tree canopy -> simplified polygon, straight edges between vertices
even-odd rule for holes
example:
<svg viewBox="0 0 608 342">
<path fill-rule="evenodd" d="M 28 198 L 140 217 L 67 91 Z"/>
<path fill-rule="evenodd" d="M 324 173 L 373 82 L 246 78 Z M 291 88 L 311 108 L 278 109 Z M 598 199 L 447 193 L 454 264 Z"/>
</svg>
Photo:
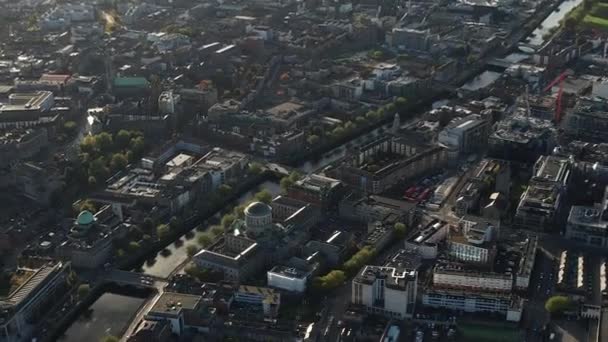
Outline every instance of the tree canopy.
<svg viewBox="0 0 608 342">
<path fill-rule="evenodd" d="M 271 203 L 272 199 L 272 194 L 267 190 L 262 190 L 254 195 L 255 200 L 268 204 Z"/>
<path fill-rule="evenodd" d="M 349 274 L 353 274 L 359 271 L 360 268 L 371 261 L 375 254 L 375 250 L 372 247 L 366 246 L 353 255 L 349 260 L 344 263 L 343 267 L 344 271 L 348 272 Z"/>
<path fill-rule="evenodd" d="M 403 238 L 406 236 L 407 232 L 407 227 L 404 223 L 398 222 L 394 224 L 394 231 L 397 237 L 399 238 Z"/>
<path fill-rule="evenodd" d="M 198 244 L 203 248 L 205 248 L 209 246 L 212 242 L 213 240 L 211 236 L 208 235 L 210 234 L 201 234 L 197 239 Z"/>
<path fill-rule="evenodd" d="M 111 335 L 108 335 L 103 337 L 98 341 L 103 342 L 119 342 L 120 340 L 120 339 L 116 337 Z"/>
<path fill-rule="evenodd" d="M 560 313 L 570 308 L 572 304 L 571 300 L 568 297 L 564 296 L 553 296 L 548 299 L 545 304 L 545 308 L 549 313 L 553 314 Z"/>
<path fill-rule="evenodd" d="M 87 296 L 90 292 L 90 285 L 88 284 L 81 284 L 78 288 L 77 290 L 78 298 L 82 299 Z"/>
<path fill-rule="evenodd" d="M 168 225 L 164 224 L 160 224 L 162 225 L 157 226 L 157 232 L 158 238 L 162 240 L 163 239 L 167 238 L 170 234 L 170 230 Z"/>
<path fill-rule="evenodd" d="M 333 270 L 325 275 L 320 277 L 316 277 L 313 282 L 314 287 L 320 290 L 330 290 L 338 287 L 343 284 L 346 279 L 346 276 L 344 272 L 340 270 Z"/>
<path fill-rule="evenodd" d="M 186 247 L 187 255 L 190 257 L 194 256 L 199 250 L 199 248 L 197 246 L 193 245 L 189 245 Z"/>
</svg>

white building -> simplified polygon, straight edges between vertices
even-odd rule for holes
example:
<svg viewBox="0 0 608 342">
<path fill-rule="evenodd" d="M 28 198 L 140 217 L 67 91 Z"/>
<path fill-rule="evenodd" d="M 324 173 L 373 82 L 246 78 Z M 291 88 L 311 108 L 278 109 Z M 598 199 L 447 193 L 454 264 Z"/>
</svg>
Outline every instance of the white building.
<svg viewBox="0 0 608 342">
<path fill-rule="evenodd" d="M 487 144 L 490 131 L 490 122 L 479 115 L 473 114 L 462 118 L 457 118 L 453 120 L 439 133 L 438 140 L 441 144 L 458 149 L 461 154 L 468 154 L 485 147 Z"/>
<path fill-rule="evenodd" d="M 509 294 L 474 292 L 453 290 L 435 289 L 431 289 L 422 295 L 422 305 L 436 308 L 443 308 L 454 311 L 475 312 L 495 312 L 505 314 L 507 320 L 517 322 L 520 320 L 524 302 L 522 298 Z"/>
<path fill-rule="evenodd" d="M 594 97 L 602 97 L 600 98 L 608 99 L 608 79 L 604 78 L 600 78 L 602 79 L 595 80 L 593 83 L 592 90 L 592 94 L 590 94 Z"/>
<path fill-rule="evenodd" d="M 95 21 L 96 17 L 96 12 L 94 7 L 90 5 L 82 3 L 66 3 L 57 6 L 43 14 L 40 19 L 39 22 L 40 29 L 45 30 L 62 30 L 67 28 L 72 25 L 73 22 L 85 22 Z"/>
<path fill-rule="evenodd" d="M 310 275 L 310 272 L 306 272 L 292 267 L 276 266 L 267 272 L 267 276 L 268 286 L 295 293 L 301 293 L 305 292 Z"/>
<path fill-rule="evenodd" d="M 186 324 L 184 316 L 190 313 L 198 311 L 201 306 L 201 296 L 169 292 L 165 292 L 159 296 L 153 306 L 145 316 L 145 319 L 155 321 L 166 320 L 170 323 L 172 334 L 181 335 L 186 328 Z"/>
<path fill-rule="evenodd" d="M 495 254 L 495 245 L 493 241 L 498 234 L 497 230 L 494 226 L 489 224 L 485 225 L 481 223 L 466 221 L 458 227 L 450 230 L 449 247 L 449 254 L 460 261 L 478 263 L 486 263 L 490 262 Z"/>
<path fill-rule="evenodd" d="M 387 318 L 400 319 L 411 318 L 413 314 L 415 306 L 417 293 L 417 271 L 403 269 L 399 269 L 392 267 L 366 266 L 357 277 L 352 280 L 352 292 L 351 303 L 364 306 L 368 312 L 389 317 Z"/>
<path fill-rule="evenodd" d="M 439 265 L 435 267 L 433 274 L 433 282 L 435 286 L 440 287 L 464 289 L 509 292 L 512 290 L 513 282 L 513 276 L 508 274 L 503 274 L 484 272 L 476 272 L 459 269 L 456 265 Z"/>
<path fill-rule="evenodd" d="M 599 203 L 594 206 L 572 206 L 568 219 L 565 236 L 569 239 L 585 244 L 596 247 L 608 247 L 608 187 L 603 202 Z"/>
<path fill-rule="evenodd" d="M 241 285 L 236 293 L 234 293 L 234 301 L 237 303 L 245 303 L 245 304 L 261 306 L 266 317 L 276 317 L 280 306 L 281 295 L 273 289 L 264 287 L 249 286 Z"/>
<path fill-rule="evenodd" d="M 176 105 L 181 101 L 181 95 L 175 94 L 171 91 L 165 91 L 160 94 L 158 101 L 159 112 L 162 114 L 175 114 L 176 110 Z"/>
</svg>

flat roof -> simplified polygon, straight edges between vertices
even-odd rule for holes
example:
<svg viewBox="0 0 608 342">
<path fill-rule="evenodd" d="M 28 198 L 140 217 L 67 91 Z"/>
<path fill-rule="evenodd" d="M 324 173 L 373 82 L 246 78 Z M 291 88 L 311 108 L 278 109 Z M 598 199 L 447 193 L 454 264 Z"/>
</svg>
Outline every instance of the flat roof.
<svg viewBox="0 0 608 342">
<path fill-rule="evenodd" d="M 149 83 L 147 79 L 143 77 L 118 77 L 113 80 L 113 85 L 119 87 L 146 87 L 150 84 Z"/>
<path fill-rule="evenodd" d="M 186 294 L 170 292 L 164 292 L 158 299 L 148 313 L 178 314 L 182 309 L 191 310 L 196 309 L 200 302 L 202 297 L 197 295 Z"/>
</svg>

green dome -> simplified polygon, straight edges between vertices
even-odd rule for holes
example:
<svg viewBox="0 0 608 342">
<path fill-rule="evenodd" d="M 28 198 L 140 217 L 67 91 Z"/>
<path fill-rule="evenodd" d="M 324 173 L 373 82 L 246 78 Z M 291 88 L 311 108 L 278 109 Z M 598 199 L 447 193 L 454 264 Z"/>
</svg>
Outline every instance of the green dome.
<svg viewBox="0 0 608 342">
<path fill-rule="evenodd" d="M 86 210 L 83 210 L 78 216 L 77 220 L 77 224 L 82 226 L 91 225 L 94 221 L 94 216 L 90 211 Z"/>
</svg>

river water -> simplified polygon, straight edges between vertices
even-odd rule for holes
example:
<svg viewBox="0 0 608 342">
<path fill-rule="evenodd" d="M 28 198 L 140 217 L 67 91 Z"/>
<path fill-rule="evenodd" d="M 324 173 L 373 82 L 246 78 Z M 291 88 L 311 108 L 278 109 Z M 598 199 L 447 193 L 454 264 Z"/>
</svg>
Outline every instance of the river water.
<svg viewBox="0 0 608 342">
<path fill-rule="evenodd" d="M 168 277 L 173 270 L 187 259 L 187 248 L 190 244 L 198 246 L 197 241 L 198 236 L 204 234 L 211 225 L 218 224 L 222 215 L 219 214 L 208 220 L 207 224 L 203 226 L 203 229 L 194 229 L 190 232 L 184 235 L 178 240 L 157 254 L 154 258 L 147 261 L 141 266 L 141 271 L 146 274 L 163 277 Z M 265 189 L 274 195 L 280 194 L 280 185 L 274 182 L 267 181 L 241 196 L 234 204 L 235 205 L 246 203 L 258 192 Z"/>
<path fill-rule="evenodd" d="M 555 11 L 551 13 L 533 33 L 527 38 L 527 42 L 531 45 L 537 46 L 541 46 L 546 42 L 543 38 L 544 35 L 549 32 L 552 28 L 557 27 L 564 16 L 577 6 L 582 3 L 583 0 L 564 0 L 561 4 Z"/>
<path fill-rule="evenodd" d="M 105 336 L 110 335 L 120 337 L 139 308 L 144 303 L 145 299 L 109 293 L 105 293 L 95 301 L 88 311 L 80 315 L 78 319 L 70 326 L 63 336 L 57 340 L 61 342 L 96 342 Z"/>
</svg>

